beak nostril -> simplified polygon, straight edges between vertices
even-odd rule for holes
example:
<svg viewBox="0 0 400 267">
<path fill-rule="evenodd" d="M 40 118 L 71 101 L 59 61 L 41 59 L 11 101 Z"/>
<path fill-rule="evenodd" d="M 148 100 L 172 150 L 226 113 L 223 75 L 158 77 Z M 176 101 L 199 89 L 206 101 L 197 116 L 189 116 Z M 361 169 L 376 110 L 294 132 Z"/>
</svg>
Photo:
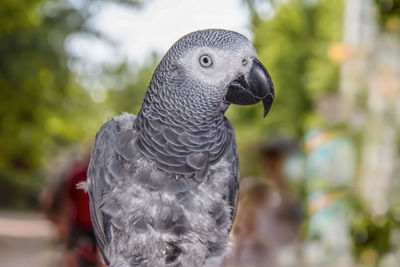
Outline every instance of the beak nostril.
<svg viewBox="0 0 400 267">
<path fill-rule="evenodd" d="M 238 74 L 234 80 L 230 82 L 229 86 L 224 98 L 224 102 L 232 104 L 246 105 L 250 105 L 255 104 L 262 101 L 264 108 L 264 116 L 268 113 L 272 104 L 274 97 L 274 90 L 271 78 L 268 72 L 259 60 L 255 56 L 251 61 L 246 63 L 251 64 L 250 69 L 246 74 Z"/>
</svg>

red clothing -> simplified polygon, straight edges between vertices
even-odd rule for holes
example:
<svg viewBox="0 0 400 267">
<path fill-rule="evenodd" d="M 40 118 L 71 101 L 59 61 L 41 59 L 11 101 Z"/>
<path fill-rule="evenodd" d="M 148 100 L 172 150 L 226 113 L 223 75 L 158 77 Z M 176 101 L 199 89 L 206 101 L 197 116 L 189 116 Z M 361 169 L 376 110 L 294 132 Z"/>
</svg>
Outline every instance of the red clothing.
<svg viewBox="0 0 400 267">
<path fill-rule="evenodd" d="M 87 164 L 77 163 L 73 165 L 71 174 L 68 178 L 68 197 L 72 204 L 71 218 L 74 225 L 81 227 L 88 230 L 92 230 L 92 225 L 90 216 L 89 201 L 89 197 L 87 193 L 80 189 L 75 188 L 77 183 L 81 182 L 86 181 L 87 169 Z"/>
</svg>

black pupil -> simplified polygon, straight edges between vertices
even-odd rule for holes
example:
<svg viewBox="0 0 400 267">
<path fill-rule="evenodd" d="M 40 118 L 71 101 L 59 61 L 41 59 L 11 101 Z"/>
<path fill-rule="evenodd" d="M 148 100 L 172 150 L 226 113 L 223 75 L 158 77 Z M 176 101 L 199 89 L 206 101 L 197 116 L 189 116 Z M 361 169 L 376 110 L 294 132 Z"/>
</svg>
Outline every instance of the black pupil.
<svg viewBox="0 0 400 267">
<path fill-rule="evenodd" d="M 208 64 L 209 60 L 207 57 L 204 57 L 203 59 L 203 63 Z"/>
</svg>

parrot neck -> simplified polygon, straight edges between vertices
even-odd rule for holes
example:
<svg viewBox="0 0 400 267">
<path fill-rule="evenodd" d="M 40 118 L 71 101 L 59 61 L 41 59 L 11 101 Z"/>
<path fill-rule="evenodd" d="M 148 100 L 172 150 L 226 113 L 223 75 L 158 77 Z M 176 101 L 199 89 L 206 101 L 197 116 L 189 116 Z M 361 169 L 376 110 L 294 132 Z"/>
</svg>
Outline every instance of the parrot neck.
<svg viewBox="0 0 400 267">
<path fill-rule="evenodd" d="M 196 99 L 204 99 L 207 97 L 201 96 L 194 98 L 189 97 L 193 92 L 182 92 L 181 94 L 188 94 L 188 97 L 183 98 L 183 100 L 175 95 L 167 97 L 161 90 L 154 90 L 152 82 L 144 98 L 143 104 L 139 112 L 137 120 L 137 124 L 140 125 L 147 121 L 158 121 L 158 127 L 169 128 L 173 130 L 191 133 L 204 132 L 214 133 L 216 130 L 220 131 L 224 131 L 224 114 L 229 105 L 223 102 L 210 102 L 212 101 L 204 102 L 196 101 Z"/>
<path fill-rule="evenodd" d="M 221 112 L 216 112 L 213 114 L 209 114 L 206 116 L 198 116 L 194 115 L 189 112 L 180 111 L 180 112 L 163 111 L 159 109 L 155 110 L 147 110 L 143 107 L 139 112 L 136 121 L 136 125 L 140 127 L 138 127 L 139 132 L 143 132 L 144 128 L 141 126 L 148 124 L 148 123 L 157 124 L 156 127 L 159 127 L 159 130 L 164 129 L 170 129 L 177 132 L 193 134 L 197 134 L 201 131 L 201 134 L 216 134 L 216 132 L 222 131 L 225 129 L 224 125 L 224 114 L 227 108 L 227 104 L 226 107 L 221 108 Z"/>
<path fill-rule="evenodd" d="M 135 129 L 138 134 L 136 143 L 139 150 L 146 156 L 154 161 L 159 168 L 167 172 L 183 175 L 197 173 L 205 168 L 210 164 L 217 161 L 223 153 L 232 136 L 227 129 L 227 119 L 223 116 L 227 106 L 220 106 L 218 112 L 212 112 L 202 111 L 203 114 L 190 110 L 186 110 L 186 112 L 170 109 L 166 109 L 164 104 L 151 102 L 146 97 L 143 105 L 135 121 Z M 195 165 L 188 163 L 188 158 L 194 155 L 205 161 Z"/>
</svg>

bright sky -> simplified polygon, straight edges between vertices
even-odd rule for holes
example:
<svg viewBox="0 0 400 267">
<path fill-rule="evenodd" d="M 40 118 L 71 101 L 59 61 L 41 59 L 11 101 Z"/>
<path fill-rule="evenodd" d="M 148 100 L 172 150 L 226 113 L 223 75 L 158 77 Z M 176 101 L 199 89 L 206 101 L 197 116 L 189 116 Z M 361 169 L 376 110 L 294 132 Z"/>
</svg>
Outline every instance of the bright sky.
<svg viewBox="0 0 400 267">
<path fill-rule="evenodd" d="M 175 41 L 185 34 L 196 30 L 208 28 L 222 28 L 237 31 L 249 37 L 250 33 L 248 29 L 249 15 L 247 10 L 240 0 L 151 0 L 143 8 L 138 10 L 115 4 L 103 4 L 94 18 L 89 22 L 89 26 L 97 29 L 114 42 L 110 45 L 80 36 L 76 38 L 72 37 L 67 44 L 67 48 L 72 54 L 89 60 L 93 62 L 112 61 L 124 58 L 140 63 L 154 50 L 163 55 Z"/>
</svg>

